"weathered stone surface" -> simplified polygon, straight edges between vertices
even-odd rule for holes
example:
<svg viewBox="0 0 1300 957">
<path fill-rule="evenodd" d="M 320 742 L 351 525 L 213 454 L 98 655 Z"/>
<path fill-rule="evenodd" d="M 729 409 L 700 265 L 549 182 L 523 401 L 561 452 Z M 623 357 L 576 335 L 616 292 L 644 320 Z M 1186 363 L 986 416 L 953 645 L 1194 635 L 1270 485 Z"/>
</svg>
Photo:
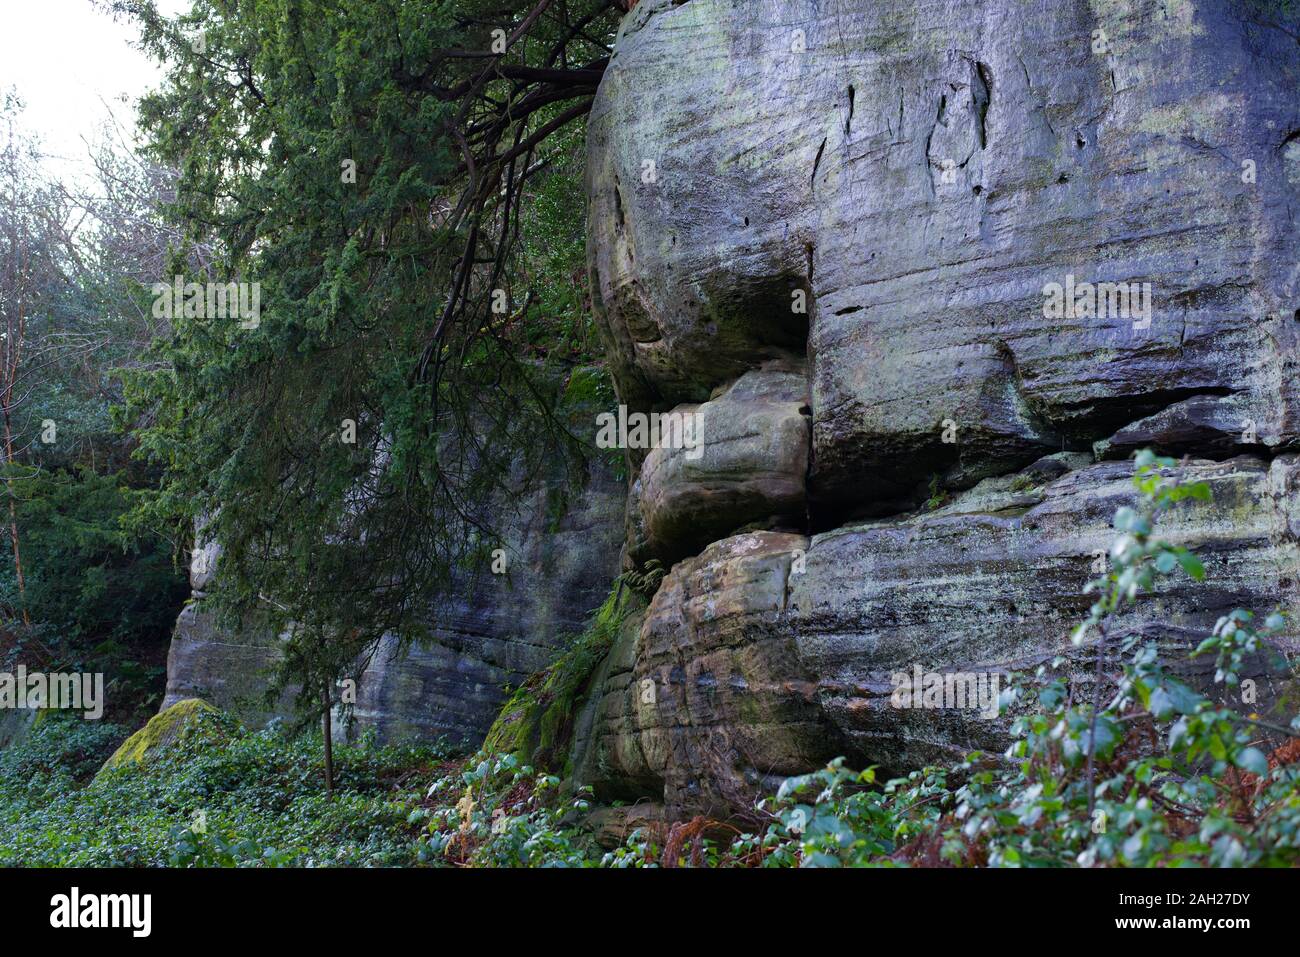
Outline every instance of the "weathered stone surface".
<svg viewBox="0 0 1300 957">
<path fill-rule="evenodd" d="M 623 399 L 636 406 L 703 400 L 712 388 L 809 335 L 814 450 L 811 489 L 820 527 L 837 524 L 845 508 L 881 513 L 932 472 L 961 488 L 1065 447 L 1084 449 L 1130 422 L 1193 396 L 1241 396 L 1249 406 L 1261 448 L 1295 443 L 1300 417 L 1296 306 L 1300 178 L 1300 47 L 1253 2 L 1133 2 L 924 0 L 899 4 L 643 0 L 626 20 L 591 115 L 588 138 L 592 280 Z M 1151 283 L 1150 328 L 1133 317 L 1047 318 L 1043 289 L 1072 275 L 1079 282 Z M 791 309 L 795 289 L 809 290 L 811 322 Z M 945 422 L 954 425 L 956 442 L 943 442 Z"/>
<path fill-rule="evenodd" d="M 1077 652 L 1066 638 L 1092 602 L 1082 589 L 1113 539 L 1112 514 L 1134 494 L 1125 459 L 1141 446 L 1190 457 L 1184 477 L 1209 481 L 1215 502 L 1183 505 L 1165 519 L 1165 537 L 1197 548 L 1210 571 L 1207 584 L 1172 580 L 1118 623 L 1178 660 L 1232 607 L 1297 609 L 1300 568 L 1296 531 L 1300 397 L 1300 220 L 1300 48 L 1259 1 L 921 0 L 899 4 L 642 0 L 624 21 L 588 127 L 589 255 L 597 311 L 622 401 L 647 410 L 704 402 L 721 386 L 806 343 L 812 421 L 807 524 L 761 532 L 697 518 L 648 530 L 647 516 L 678 497 L 703 505 L 690 476 L 647 458 L 635 484 L 628 555 L 679 558 L 636 630 L 614 647 L 574 749 L 583 776 L 613 795 L 664 800 L 671 814 L 735 805 L 770 775 L 806 770 L 833 753 L 899 770 L 1002 746 L 1005 724 L 961 711 L 891 708 L 894 672 L 1005 672 Z M 1260 708 L 1276 703 L 1277 688 L 1264 684 Z"/>
<path fill-rule="evenodd" d="M 637 630 L 614 651 L 597 702 L 597 731 L 580 745 L 596 754 L 580 765 L 598 788 L 627 797 L 629 786 L 681 813 L 739 806 L 772 776 L 805 771 L 836 753 L 896 770 L 957 759 L 973 749 L 1001 750 L 1007 720 L 985 720 L 970 710 L 899 709 L 889 703 L 897 672 L 1028 672 L 1057 654 L 1076 655 L 1068 634 L 1092 602 L 1082 589 L 1115 536 L 1110 522 L 1117 507 L 1133 502 L 1132 463 L 1082 464 L 1080 456 L 1057 455 L 1017 475 L 988 480 L 940 508 L 852 526 L 812 537 L 759 531 L 726 539 L 672 569 Z M 1224 462 L 1193 461 L 1179 470 L 1183 480 L 1209 482 L 1215 500 L 1181 505 L 1161 521 L 1164 538 L 1194 548 L 1207 564 L 1207 583 L 1176 576 L 1114 623 L 1115 630 L 1156 641 L 1173 665 L 1208 635 L 1219 615 L 1237 606 L 1262 611 L 1300 608 L 1300 457 L 1289 455 L 1267 462 L 1247 455 Z M 1279 688 L 1262 679 L 1257 710 L 1264 712 L 1277 702 Z"/>
<path fill-rule="evenodd" d="M 743 805 L 755 787 L 810 767 L 836 754 L 836 737 L 818 709 L 815 677 L 801 666 L 788 622 L 788 592 L 795 553 L 809 544 L 803 535 L 760 531 L 732 537 L 711 545 L 700 556 L 679 563 L 662 583 L 642 621 L 616 645 L 593 701 L 596 728 L 592 739 L 577 742 L 584 753 L 574 763 L 602 795 L 662 798 L 671 810 L 693 809 L 718 811 Z"/>
<path fill-rule="evenodd" d="M 505 698 L 507 689 L 546 665 L 565 634 L 579 631 L 589 613 L 601 603 L 617 570 L 625 490 L 609 474 L 597 471 L 554 528 L 545 487 L 521 507 L 507 537 L 507 575 L 484 573 L 457 589 L 453 598 L 431 615 L 434 644 L 400 648 L 395 638 L 382 641 L 357 686 L 353 731 L 374 727 L 383 740 L 411 736 L 477 744 L 491 724 Z M 163 709 L 184 698 L 203 697 L 255 727 L 291 711 L 292 699 L 287 693 L 272 707 L 264 702 L 264 692 L 279 655 L 279 638 L 253 623 L 236 630 L 218 629 L 211 615 L 191 604 L 181 612 L 169 654 L 167 691 Z M 192 586 L 208 581 L 200 573 L 192 568 Z M 202 568 L 213 569 L 218 561 L 215 552 Z"/>
<path fill-rule="evenodd" d="M 682 405 L 673 411 L 699 416 L 699 443 L 692 448 L 657 447 L 646 456 L 629 498 L 629 554 L 637 562 L 656 557 L 668 563 L 700 551 L 706 545 L 752 523 L 803 527 L 806 514 L 806 480 L 810 434 L 806 373 L 802 363 L 776 360 L 743 375 L 716 398 L 699 405 Z"/>
<path fill-rule="evenodd" d="M 1270 443 L 1258 434 L 1258 421 L 1265 417 L 1241 395 L 1224 396 L 1196 396 L 1173 404 L 1152 415 L 1131 423 L 1094 446 L 1099 458 L 1125 458 L 1141 448 L 1151 448 L 1163 454 L 1199 453 L 1224 455 L 1260 448 Z"/>
<path fill-rule="evenodd" d="M 924 670 L 970 672 L 1016 670 L 1027 672 L 1058 654 L 1075 654 L 1068 632 L 1085 617 L 1093 598 L 1082 590 L 1116 535 L 1110 523 L 1117 508 L 1133 502 L 1132 463 L 1104 463 L 1072 471 L 1046 486 L 1028 488 L 999 503 L 979 486 L 936 512 L 843 529 L 816 537 L 809 551 L 806 574 L 792 584 L 790 604 L 801 662 L 817 676 L 820 705 L 862 755 L 894 769 L 953 759 L 974 748 L 1000 749 L 1005 723 L 980 720 L 970 712 L 903 710 L 890 707 L 891 675 L 921 664 Z M 1115 634 L 1137 634 L 1159 643 L 1171 666 L 1184 667 L 1184 658 L 1211 631 L 1218 616 L 1239 606 L 1262 612 L 1300 607 L 1300 538 L 1296 537 L 1300 464 L 1294 455 L 1267 462 L 1246 456 L 1221 463 L 1193 462 L 1179 471 L 1186 481 L 1207 481 L 1215 499 L 1210 503 L 1185 503 L 1161 519 L 1161 537 L 1195 549 L 1207 566 L 1206 583 L 1177 574 L 1112 625 Z M 1276 702 L 1275 688 L 1261 686 L 1259 711 Z M 988 482 L 1012 491 L 1015 479 Z"/>
<path fill-rule="evenodd" d="M 203 699 L 234 715 L 249 727 L 262 728 L 274 717 L 292 713 L 292 697 L 286 694 L 276 704 L 267 704 L 265 694 L 275 665 L 279 659 L 279 641 L 274 632 L 250 622 L 236 630 L 219 627 L 213 614 L 202 610 L 198 604 L 189 603 L 182 610 L 177 620 L 168 654 L 166 691 L 160 710 L 166 710 L 178 702 L 189 699 Z"/>
<path fill-rule="evenodd" d="M 0 749 L 20 743 L 30 731 L 39 712 L 34 709 L 5 709 L 0 712 Z"/>
</svg>

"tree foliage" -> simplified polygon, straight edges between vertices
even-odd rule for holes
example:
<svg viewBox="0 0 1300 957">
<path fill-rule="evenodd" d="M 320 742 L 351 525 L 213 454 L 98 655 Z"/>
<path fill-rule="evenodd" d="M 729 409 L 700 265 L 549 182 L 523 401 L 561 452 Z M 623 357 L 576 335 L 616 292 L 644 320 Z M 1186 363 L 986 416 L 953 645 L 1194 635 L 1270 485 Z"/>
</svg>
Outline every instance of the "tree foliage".
<svg viewBox="0 0 1300 957">
<path fill-rule="evenodd" d="M 309 0 L 200 0 L 178 21 L 168 21 L 146 0 L 121 0 L 113 5 L 139 22 L 145 48 L 167 64 L 167 82 L 141 106 L 154 157 L 180 171 L 171 215 L 187 239 L 159 279 L 259 283 L 261 312 L 257 325 L 178 315 L 153 364 L 130 379 L 131 415 L 141 419 L 144 453 L 165 469 L 163 488 L 144 518 L 174 522 L 199 521 L 224 547 L 214 599 L 229 618 L 259 613 L 289 633 L 284 676 L 302 683 L 304 699 L 318 703 L 319 688 L 358 666 L 383 633 L 418 637 L 459 569 L 476 566 L 493 547 L 510 499 L 557 464 L 577 479 L 583 456 L 558 407 L 567 367 L 586 351 L 586 311 L 575 307 L 583 279 L 569 258 L 519 241 L 525 225 L 538 225 L 532 202 L 572 183 L 581 137 L 570 125 L 589 109 L 617 9 L 610 2 L 489 2 L 485 0 L 363 0 L 346 4 Z M 581 241 L 581 205 L 552 206 L 562 251 Z"/>
<path fill-rule="evenodd" d="M 119 368 L 134 364 L 155 330 L 140 287 L 140 270 L 158 269 L 169 238 L 155 212 L 171 181 L 166 171 L 137 161 L 110 126 L 91 150 L 93 175 L 84 183 L 55 177 L 18 97 L 8 94 L 0 105 L 0 352 L 0 416 L 2 420 L 6 547 L 0 550 L 0 665 L 81 668 L 109 673 L 112 712 L 120 717 L 157 704 L 165 643 L 184 596 L 184 579 L 172 562 L 173 544 L 150 530 L 127 528 L 124 521 L 151 476 L 130 458 L 131 438 L 115 433 L 109 409 L 121 398 Z"/>
</svg>

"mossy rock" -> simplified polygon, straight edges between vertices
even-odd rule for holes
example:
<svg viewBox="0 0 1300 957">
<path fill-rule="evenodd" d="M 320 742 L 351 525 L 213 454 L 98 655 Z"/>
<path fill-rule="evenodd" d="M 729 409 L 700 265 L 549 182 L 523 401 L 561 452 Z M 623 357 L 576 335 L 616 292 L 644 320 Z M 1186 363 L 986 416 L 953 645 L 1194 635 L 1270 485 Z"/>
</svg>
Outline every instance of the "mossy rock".
<svg viewBox="0 0 1300 957">
<path fill-rule="evenodd" d="M 183 699 L 151 718 L 144 727 L 129 737 L 105 763 L 100 773 L 129 764 L 144 764 L 153 761 L 164 752 L 176 747 L 182 747 L 189 751 L 223 745 L 230 740 L 237 723 L 215 707 L 200 699 Z"/>
<path fill-rule="evenodd" d="M 546 669 L 533 675 L 515 691 L 505 704 L 485 738 L 483 750 L 492 754 L 512 754 L 522 762 L 541 769 L 567 774 L 569 769 L 562 766 L 567 754 L 576 715 L 589 690 L 592 677 L 612 646 L 631 607 L 645 602 L 627 588 L 620 586 L 608 597 L 581 635 L 577 636 L 563 654 Z"/>
</svg>

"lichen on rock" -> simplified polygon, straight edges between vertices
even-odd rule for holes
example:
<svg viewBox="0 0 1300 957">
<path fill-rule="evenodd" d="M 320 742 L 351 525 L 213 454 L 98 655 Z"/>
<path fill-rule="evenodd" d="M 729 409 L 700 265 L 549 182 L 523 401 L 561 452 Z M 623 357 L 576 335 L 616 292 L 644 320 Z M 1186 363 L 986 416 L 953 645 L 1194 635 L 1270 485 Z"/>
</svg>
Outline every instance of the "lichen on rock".
<svg viewBox="0 0 1300 957">
<path fill-rule="evenodd" d="M 147 764 L 174 747 L 195 750 L 218 746 L 228 741 L 237 723 L 219 710 L 201 699 L 192 698 L 179 701 L 151 718 L 144 727 L 129 737 L 105 763 L 100 773 L 132 764 Z"/>
</svg>

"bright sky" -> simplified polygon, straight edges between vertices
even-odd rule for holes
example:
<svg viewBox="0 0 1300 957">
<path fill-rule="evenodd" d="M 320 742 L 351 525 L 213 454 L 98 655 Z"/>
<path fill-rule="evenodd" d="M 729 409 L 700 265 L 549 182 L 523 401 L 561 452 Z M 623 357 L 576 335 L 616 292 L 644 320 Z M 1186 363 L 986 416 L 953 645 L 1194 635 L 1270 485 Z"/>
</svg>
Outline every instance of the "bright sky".
<svg viewBox="0 0 1300 957">
<path fill-rule="evenodd" d="M 134 99 L 157 84 L 160 77 L 158 66 L 132 45 L 136 35 L 134 27 L 97 10 L 89 0 L 0 0 L 3 16 L 0 31 L 0 91 L 15 89 L 27 105 L 22 125 L 40 138 L 45 151 L 58 159 L 58 168 L 69 173 L 85 168 L 85 140 L 95 141 L 111 110 L 128 134 L 134 134 Z M 167 15 L 175 15 L 190 6 L 188 0 L 161 0 L 157 6 Z"/>
</svg>

